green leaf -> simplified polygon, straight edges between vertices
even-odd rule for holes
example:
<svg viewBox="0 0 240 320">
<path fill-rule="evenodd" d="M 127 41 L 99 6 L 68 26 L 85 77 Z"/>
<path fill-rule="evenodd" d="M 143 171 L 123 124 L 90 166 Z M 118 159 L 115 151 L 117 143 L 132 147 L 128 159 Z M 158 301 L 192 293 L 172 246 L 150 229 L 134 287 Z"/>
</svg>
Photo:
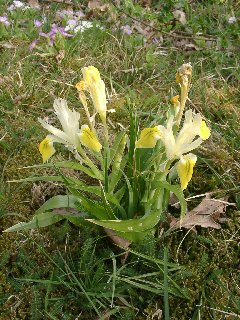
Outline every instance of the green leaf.
<svg viewBox="0 0 240 320">
<path fill-rule="evenodd" d="M 129 198 L 128 211 L 128 215 L 129 217 L 133 217 L 134 211 L 133 213 L 134 209 L 134 196 L 132 187 L 130 182 L 128 178 L 124 172 L 122 172 L 123 175 L 126 181 L 129 193 Z"/>
<path fill-rule="evenodd" d="M 120 232 L 124 232 L 128 233 L 133 232 L 141 232 L 152 229 L 159 222 L 161 215 L 161 210 L 156 210 L 149 213 L 146 213 L 143 217 L 139 219 L 119 220 L 102 220 L 86 219 L 89 221 L 93 223 L 101 226 L 107 228 Z"/>
<path fill-rule="evenodd" d="M 164 182 L 158 181 L 153 183 L 153 188 L 160 188 L 158 187 L 164 188 L 174 193 L 177 197 L 180 203 L 181 207 L 181 219 L 184 217 L 187 211 L 187 203 L 184 197 L 183 191 L 179 185 L 172 185 L 167 182 Z"/>
<path fill-rule="evenodd" d="M 80 200 L 78 201 L 82 203 L 81 204 L 89 214 L 96 217 L 98 219 L 107 219 L 108 217 L 107 213 L 104 207 L 92 200 L 91 200 L 83 194 L 77 190 L 71 187 L 68 187 L 69 191 L 76 197 Z"/>
<path fill-rule="evenodd" d="M 34 177 L 29 177 L 17 180 L 14 180 L 8 181 L 12 183 L 12 182 L 17 183 L 24 182 L 28 182 L 45 181 L 50 181 L 59 182 L 63 182 L 63 178 L 60 176 L 32 176 Z"/>
<path fill-rule="evenodd" d="M 126 165 L 128 160 L 128 156 L 124 156 L 121 162 L 121 164 L 119 170 L 113 170 L 109 176 L 109 193 L 112 193 L 116 187 L 118 183 L 122 176 L 122 173 Z"/>
<path fill-rule="evenodd" d="M 84 172 L 86 174 L 91 177 L 99 180 L 103 180 L 103 178 L 100 172 L 99 171 L 99 175 L 96 175 L 91 169 L 84 166 L 79 163 L 70 161 L 64 161 L 62 162 L 50 163 L 38 165 L 31 166 L 25 167 L 23 168 L 45 168 L 50 167 L 50 168 L 54 167 L 59 168 L 67 168 Z"/>
<path fill-rule="evenodd" d="M 122 140 L 125 134 L 126 134 L 124 130 L 122 133 L 121 131 L 121 133 L 116 136 L 118 137 L 116 137 L 114 142 L 110 149 L 110 156 L 109 158 L 108 169 L 109 167 L 117 154 L 121 151 L 122 146 L 121 145 Z"/>
<path fill-rule="evenodd" d="M 58 208 L 77 208 L 76 206 L 76 202 L 80 203 L 79 202 L 79 199 L 78 199 L 72 195 L 57 195 L 46 201 L 35 213 L 38 214 L 43 213 L 50 210 Z"/>
<path fill-rule="evenodd" d="M 122 217 L 126 217 L 126 213 L 124 209 L 120 204 L 119 200 L 118 199 L 115 195 L 107 193 L 106 194 L 105 190 L 103 195 L 103 189 L 99 186 L 89 186 L 79 180 L 67 177 L 65 177 L 63 182 L 67 182 L 67 185 L 74 189 L 79 190 L 86 192 L 92 193 L 102 198 L 104 204 L 106 199 L 108 201 L 110 202 L 116 206 L 120 213 L 121 213 Z M 112 218 L 114 218 L 114 215 L 112 215 Z"/>
<path fill-rule="evenodd" d="M 45 213 L 38 214 L 35 216 L 33 218 L 30 222 L 21 222 L 3 231 L 6 232 L 13 232 L 22 230 L 26 230 L 44 227 L 51 225 L 65 218 L 63 215 L 54 214 L 51 212 L 43 212 Z"/>
</svg>

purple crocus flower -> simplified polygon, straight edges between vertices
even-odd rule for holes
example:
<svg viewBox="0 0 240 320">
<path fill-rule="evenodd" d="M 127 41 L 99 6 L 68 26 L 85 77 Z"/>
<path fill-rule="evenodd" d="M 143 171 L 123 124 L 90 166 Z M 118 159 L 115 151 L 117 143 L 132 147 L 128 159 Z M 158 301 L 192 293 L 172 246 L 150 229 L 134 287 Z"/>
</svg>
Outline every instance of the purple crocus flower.
<svg viewBox="0 0 240 320">
<path fill-rule="evenodd" d="M 34 25 L 36 28 L 40 28 L 42 25 L 43 24 L 40 20 L 34 19 Z"/>
<path fill-rule="evenodd" d="M 8 17 L 6 16 L 0 16 L 0 22 L 4 24 L 5 26 L 9 26 L 10 24 L 9 20 L 8 22 Z"/>
<path fill-rule="evenodd" d="M 38 41 L 38 39 L 36 39 L 30 44 L 29 49 L 31 52 L 36 45 L 37 45 Z"/>
<path fill-rule="evenodd" d="M 39 35 L 45 37 L 47 37 L 49 39 L 50 45 L 53 45 L 54 42 L 56 37 L 57 33 L 59 33 L 63 36 L 66 37 L 70 37 L 74 36 L 66 32 L 64 28 L 63 27 L 59 27 L 55 24 L 53 24 L 51 29 L 50 32 L 46 33 L 40 32 Z"/>
<path fill-rule="evenodd" d="M 132 30 L 130 26 L 128 25 L 123 25 L 125 26 L 121 26 L 120 30 L 125 34 L 129 35 L 132 34 Z"/>
<path fill-rule="evenodd" d="M 66 26 L 65 30 L 74 30 L 74 29 L 78 23 L 79 22 L 75 19 L 69 19 L 67 22 L 67 28 Z"/>
</svg>

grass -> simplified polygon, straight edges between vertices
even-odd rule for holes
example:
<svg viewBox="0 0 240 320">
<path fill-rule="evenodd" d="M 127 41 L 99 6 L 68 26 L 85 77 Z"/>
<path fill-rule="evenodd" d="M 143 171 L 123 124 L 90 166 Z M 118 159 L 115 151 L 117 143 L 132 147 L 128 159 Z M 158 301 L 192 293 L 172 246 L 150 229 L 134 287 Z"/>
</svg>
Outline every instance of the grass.
<svg viewBox="0 0 240 320">
<path fill-rule="evenodd" d="M 222 230 L 198 229 L 196 233 L 179 230 L 169 234 L 158 232 L 162 235 L 132 247 L 125 265 L 121 264 L 121 250 L 113 246 L 99 229 L 88 227 L 75 228 L 68 223 L 59 223 L 51 228 L 25 233 L 0 235 L 1 290 L 0 295 L 0 319 L 35 319 L 149 319 L 163 311 L 163 319 L 237 319 L 240 313 L 238 260 L 239 214 L 239 126 L 239 68 L 237 40 L 240 22 L 232 25 L 227 23 L 228 17 L 238 13 L 238 6 L 227 2 L 204 2 L 184 3 L 181 8 L 187 15 L 187 25 L 183 26 L 173 19 L 172 11 L 177 2 L 153 2 L 151 9 L 147 10 L 140 5 L 121 5 L 120 9 L 129 14 L 122 16 L 121 11 L 117 11 L 123 24 L 133 24 L 136 18 L 144 21 L 167 33 L 175 31 L 177 35 L 201 32 L 217 39 L 214 44 L 202 39 L 190 40 L 201 50 L 187 51 L 184 46 L 179 48 L 176 38 L 164 33 L 164 43 L 145 43 L 143 36 L 136 32 L 129 36 L 111 30 L 119 20 L 105 23 L 104 19 L 116 10 L 112 7 L 101 15 L 95 12 L 91 16 L 105 26 L 105 31 L 94 28 L 67 40 L 59 38 L 53 48 L 49 48 L 43 38 L 39 44 L 39 48 L 29 52 L 29 44 L 38 36 L 31 20 L 41 17 L 41 11 L 20 11 L 11 13 L 12 28 L 1 31 L 1 65 L 0 126 L 1 180 L 0 193 L 1 209 L 0 213 L 2 230 L 16 223 L 29 220 L 35 210 L 48 198 L 63 191 L 59 185 L 50 184 L 10 184 L 6 181 L 30 175 L 32 171 L 17 168 L 42 162 L 38 153 L 38 144 L 45 135 L 37 121 L 38 117 L 50 116 L 53 99 L 58 96 L 68 99 L 70 107 L 80 107 L 74 85 L 80 78 L 80 68 L 92 64 L 99 68 L 109 91 L 110 99 L 109 108 L 116 108 L 116 114 L 111 117 L 112 124 L 126 124 L 126 105 L 128 101 L 137 108 L 141 119 L 146 124 L 160 112 L 166 112 L 171 91 L 177 92 L 177 87 L 174 83 L 176 69 L 185 61 L 191 61 L 194 69 L 194 75 L 189 104 L 205 116 L 212 129 L 212 138 L 199 153 L 199 158 L 192 182 L 186 193 L 186 197 L 212 191 L 219 197 L 227 195 L 230 202 L 236 202 L 238 207 L 229 207 L 226 214 L 228 221 L 222 225 Z M 62 9 L 64 5 L 54 3 L 46 13 L 49 21 L 53 21 L 56 10 Z M 5 14 L 8 1 L 4 1 L 0 8 L 1 15 Z M 156 17 L 154 6 L 161 9 L 161 15 Z M 61 148 L 57 157 L 61 160 L 65 154 Z M 59 58 L 59 52 L 64 52 L 63 60 Z M 191 202 L 189 207 L 194 207 L 197 203 Z"/>
</svg>

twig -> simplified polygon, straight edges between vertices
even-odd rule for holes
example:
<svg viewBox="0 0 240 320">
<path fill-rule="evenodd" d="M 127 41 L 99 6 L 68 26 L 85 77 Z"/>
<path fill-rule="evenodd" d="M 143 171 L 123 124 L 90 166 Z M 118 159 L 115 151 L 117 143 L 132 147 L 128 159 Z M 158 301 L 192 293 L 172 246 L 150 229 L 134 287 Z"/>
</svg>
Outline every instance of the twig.
<svg viewBox="0 0 240 320">
<path fill-rule="evenodd" d="M 54 2 L 59 3 L 70 5 L 74 5 L 74 3 L 70 0 L 40 0 L 38 1 L 44 3 L 45 2 L 50 3 Z"/>
</svg>

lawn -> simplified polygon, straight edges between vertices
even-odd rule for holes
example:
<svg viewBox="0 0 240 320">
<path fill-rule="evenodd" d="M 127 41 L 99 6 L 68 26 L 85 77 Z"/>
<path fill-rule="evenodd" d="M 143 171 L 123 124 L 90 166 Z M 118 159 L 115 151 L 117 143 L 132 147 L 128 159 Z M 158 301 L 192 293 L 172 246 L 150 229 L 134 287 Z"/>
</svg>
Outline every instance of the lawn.
<svg viewBox="0 0 240 320">
<path fill-rule="evenodd" d="M 2 0 L 0 6 L 0 47 L 1 51 L 0 104 L 0 216 L 1 220 L 0 253 L 0 320 L 77 319 L 139 319 L 172 319 L 176 320 L 239 319 L 240 315 L 239 231 L 240 227 L 240 180 L 239 91 L 240 13 L 238 4 L 230 1 L 76 1 L 26 1 L 23 6 L 17 1 Z M 77 226 L 67 220 L 62 220 L 48 227 L 9 233 L 2 232 L 20 222 L 28 222 L 43 203 L 54 196 L 67 194 L 65 184 L 57 181 L 15 182 L 11 181 L 39 175 L 39 168 L 24 168 L 30 166 L 43 164 L 38 148 L 46 133 L 37 118 L 47 118 L 55 125 L 53 117 L 53 100 L 59 97 L 67 100 L 69 107 L 81 112 L 81 122 L 87 120 L 75 86 L 82 78 L 81 69 L 90 65 L 97 67 L 106 85 L 109 108 L 117 112 L 108 115 L 108 125 L 114 133 L 129 126 L 129 110 L 134 110 L 141 124 L 139 131 L 148 126 L 153 120 L 165 117 L 170 105 L 170 98 L 178 93 L 179 87 L 175 80 L 176 73 L 181 64 L 191 62 L 193 70 L 192 86 L 185 106 L 202 115 L 211 131 L 211 135 L 196 152 L 198 158 L 192 178 L 184 192 L 189 211 L 203 204 L 204 198 L 209 196 L 222 207 L 211 213 L 215 227 L 205 227 L 203 223 L 191 228 L 170 228 L 171 222 L 180 216 L 180 209 L 174 198 L 155 229 L 155 233 L 148 234 L 143 241 L 132 243 L 126 250 L 116 245 L 101 227 L 88 223 Z M 59 144 L 56 153 L 49 163 L 73 159 L 72 154 Z M 56 168 L 48 166 L 41 169 L 41 175 L 54 175 Z M 205 205 L 202 212 L 208 212 L 209 207 Z M 66 174 L 71 174 L 68 169 L 64 169 Z"/>
</svg>

